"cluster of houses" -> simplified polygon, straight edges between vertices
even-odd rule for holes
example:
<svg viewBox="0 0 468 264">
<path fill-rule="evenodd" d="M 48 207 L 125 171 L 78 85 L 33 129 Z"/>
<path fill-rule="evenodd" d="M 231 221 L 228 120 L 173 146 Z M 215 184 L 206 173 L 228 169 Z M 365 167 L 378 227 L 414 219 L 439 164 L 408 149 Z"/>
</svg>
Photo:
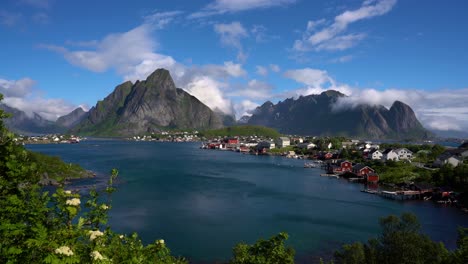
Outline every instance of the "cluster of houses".
<svg viewBox="0 0 468 264">
<path fill-rule="evenodd" d="M 202 148 L 209 149 L 214 149 L 231 150 L 243 152 L 250 152 L 253 148 L 256 152 L 261 153 L 266 153 L 271 149 L 287 147 L 291 145 L 291 139 L 288 137 L 280 137 L 276 139 L 258 137 L 256 136 L 250 136 L 246 137 L 234 137 L 218 138 L 202 144 Z"/>
<path fill-rule="evenodd" d="M 368 166 L 361 164 L 354 164 L 349 161 L 345 160 L 341 160 L 334 163 L 329 163 L 327 166 L 327 171 L 329 174 L 333 174 L 341 176 L 350 176 L 347 178 L 351 178 L 360 181 L 364 181 L 368 183 L 378 183 L 379 177 L 375 170 Z"/>
<path fill-rule="evenodd" d="M 55 143 L 60 144 L 67 144 L 72 143 L 70 144 L 78 143 L 84 139 L 78 136 L 72 135 L 71 135 L 49 134 L 51 135 L 35 136 L 25 136 L 21 135 L 12 139 L 16 142 L 20 144 L 46 144 Z"/>
<path fill-rule="evenodd" d="M 181 131 L 173 132 L 162 131 L 161 133 L 155 134 L 157 133 L 153 133 L 150 135 L 134 136 L 130 138 L 129 139 L 129 140 L 138 141 L 153 141 L 174 142 L 197 142 L 201 140 L 198 136 L 198 131 L 189 132 L 185 131 Z"/>
<path fill-rule="evenodd" d="M 434 164 L 435 167 L 440 167 L 444 165 L 449 164 L 455 167 L 461 164 L 464 160 L 468 158 L 468 142 L 466 142 L 459 146 L 458 148 L 454 149 L 450 149 L 441 154 L 435 161 Z"/>
</svg>

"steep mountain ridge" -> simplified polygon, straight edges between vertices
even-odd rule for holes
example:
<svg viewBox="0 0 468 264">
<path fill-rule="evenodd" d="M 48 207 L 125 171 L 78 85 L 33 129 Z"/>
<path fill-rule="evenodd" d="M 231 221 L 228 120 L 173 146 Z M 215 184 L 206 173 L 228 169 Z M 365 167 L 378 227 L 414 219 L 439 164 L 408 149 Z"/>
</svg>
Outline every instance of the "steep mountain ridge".
<svg viewBox="0 0 468 264">
<path fill-rule="evenodd" d="M 413 110 L 408 105 L 396 100 L 389 110 L 382 106 L 374 106 L 361 104 L 355 107 L 338 110 L 334 109 L 333 107 L 341 97 L 345 97 L 345 95 L 336 91 L 330 90 L 317 95 L 302 96 L 297 99 L 290 98 L 275 104 L 269 101 L 258 107 L 248 121 L 248 124 L 268 126 L 278 129 L 282 133 L 292 134 L 315 135 L 327 135 L 350 136 L 364 138 L 383 138 L 396 139 L 425 138 L 430 136 L 430 132 L 424 129 L 416 117 Z"/>
<path fill-rule="evenodd" d="M 62 133 L 66 131 L 66 128 L 59 126 L 55 122 L 47 120 L 42 117 L 37 113 L 33 113 L 32 117 L 28 116 L 25 112 L 15 108 L 9 106 L 5 104 L 0 104 L 0 109 L 11 115 L 9 118 L 5 118 L 4 121 L 5 125 L 12 131 L 19 134 L 31 135 L 53 133 Z"/>
<path fill-rule="evenodd" d="M 137 81 L 134 85 L 130 82 L 126 82 L 116 87 L 114 91 L 89 111 L 89 116 L 71 130 L 73 132 L 86 135 L 103 136 L 125 136 L 143 133 L 155 132 L 164 129 L 180 128 L 181 129 L 205 129 L 218 128 L 222 127 L 222 123 L 218 115 L 196 98 L 181 89 L 176 88 L 169 71 L 162 69 L 158 69 L 150 75 L 143 81 Z"/>
<path fill-rule="evenodd" d="M 68 114 L 63 116 L 59 117 L 56 122 L 57 125 L 63 127 L 68 128 L 68 129 L 74 126 L 83 120 L 87 116 L 88 112 L 84 111 L 81 107 L 79 107 L 74 110 Z"/>
</svg>

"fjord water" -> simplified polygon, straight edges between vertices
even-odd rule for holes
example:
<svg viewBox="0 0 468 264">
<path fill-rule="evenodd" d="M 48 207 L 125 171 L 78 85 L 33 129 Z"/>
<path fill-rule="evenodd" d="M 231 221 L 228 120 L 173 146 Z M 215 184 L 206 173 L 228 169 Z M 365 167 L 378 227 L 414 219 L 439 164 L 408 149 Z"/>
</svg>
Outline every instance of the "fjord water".
<svg viewBox="0 0 468 264">
<path fill-rule="evenodd" d="M 319 169 L 303 169 L 303 161 L 274 157 L 248 155 L 231 152 L 199 149 L 200 143 L 176 143 L 136 142 L 109 140 L 100 140 L 71 144 L 27 145 L 28 149 L 60 157 L 67 162 L 73 162 L 100 174 L 96 180 L 81 180 L 73 185 L 96 184 L 101 187 L 111 169 L 116 168 L 120 171 L 118 190 L 113 195 L 112 209 L 110 213 L 110 224 L 116 231 L 129 234 L 136 231 L 147 244 L 162 237 L 175 255 L 181 255 L 195 261 L 227 260 L 231 255 L 232 246 L 241 241 L 252 243 L 261 237 L 266 238 L 283 231 L 291 235 L 288 243 L 296 249 L 298 257 L 319 254 L 335 249 L 343 242 L 364 241 L 379 234 L 378 218 L 392 214 L 399 215 L 403 212 L 413 212 L 418 216 L 424 231 L 434 239 L 445 243 L 450 248 L 455 247 L 458 225 L 468 226 L 468 215 L 454 208 L 436 205 L 431 202 L 414 201 L 410 202 L 399 202 L 360 192 L 362 185 L 349 183 L 345 180 L 321 177 Z"/>
</svg>

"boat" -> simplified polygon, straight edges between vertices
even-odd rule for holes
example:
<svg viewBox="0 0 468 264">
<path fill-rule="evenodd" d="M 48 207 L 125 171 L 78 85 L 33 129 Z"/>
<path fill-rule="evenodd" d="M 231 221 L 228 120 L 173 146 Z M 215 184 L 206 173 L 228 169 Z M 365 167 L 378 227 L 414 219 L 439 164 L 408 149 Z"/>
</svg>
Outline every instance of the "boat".
<svg viewBox="0 0 468 264">
<path fill-rule="evenodd" d="M 318 164 L 316 163 L 311 162 L 308 162 L 304 163 L 304 168 L 317 168 L 318 166 Z"/>
</svg>

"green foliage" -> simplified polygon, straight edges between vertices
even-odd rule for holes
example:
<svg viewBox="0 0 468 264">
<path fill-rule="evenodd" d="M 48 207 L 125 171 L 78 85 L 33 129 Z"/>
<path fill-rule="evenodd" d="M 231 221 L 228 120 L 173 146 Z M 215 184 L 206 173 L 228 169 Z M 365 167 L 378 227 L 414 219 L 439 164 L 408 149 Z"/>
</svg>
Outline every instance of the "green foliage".
<svg viewBox="0 0 468 264">
<path fill-rule="evenodd" d="M 68 163 L 63 162 L 59 157 L 55 157 L 49 156 L 39 153 L 28 151 L 27 156 L 29 160 L 37 165 L 37 173 L 41 176 L 47 175 L 49 178 L 58 180 L 78 178 L 81 178 L 90 174 L 80 166 L 76 164 Z"/>
<path fill-rule="evenodd" d="M 272 153 L 279 154 L 291 151 L 296 151 L 297 149 L 293 146 L 287 146 L 282 148 L 278 148 L 270 149 L 269 152 Z"/>
<path fill-rule="evenodd" d="M 261 126 L 247 125 L 243 125 L 241 126 L 234 126 L 218 129 L 212 130 L 208 130 L 200 132 L 200 136 L 207 137 L 205 138 L 221 137 L 225 136 L 229 137 L 238 136 L 256 136 L 274 138 L 281 136 L 281 134 L 274 129 L 266 127 Z"/>
<path fill-rule="evenodd" d="M 7 116 L 0 109 L 0 263 L 147 263 L 187 263 L 184 259 L 173 257 L 162 239 L 156 241 L 152 244 L 144 246 L 136 234 L 129 236 L 115 233 L 109 226 L 104 226 L 107 222 L 107 213 L 111 206 L 111 194 L 114 190 L 113 183 L 118 174 L 116 170 L 112 171 L 108 186 L 105 190 L 107 197 L 106 202 L 102 203 L 96 190 L 91 191 L 89 200 L 82 203 L 80 194 L 59 187 L 52 196 L 42 190 L 38 185 L 39 175 L 52 167 L 55 172 L 59 173 L 70 172 L 70 168 L 64 168 L 57 158 L 52 158 L 37 154 L 29 153 L 21 146 L 14 143 L 12 134 L 5 129 L 2 119 Z M 86 213 L 81 213 L 83 203 L 87 208 Z"/>
<path fill-rule="evenodd" d="M 433 173 L 433 177 L 434 181 L 439 185 L 444 186 L 451 186 L 456 189 L 460 191 L 468 191 L 468 164 L 459 164 L 456 168 L 449 164 L 445 164 L 438 170 Z"/>
<path fill-rule="evenodd" d="M 405 213 L 399 218 L 393 215 L 381 219 L 380 223 L 382 230 L 382 235 L 376 239 L 369 240 L 367 244 L 356 243 L 349 245 L 344 245 L 341 251 L 335 252 L 335 259 L 337 263 L 355 264 L 360 263 L 372 263 L 387 264 L 399 263 L 403 264 L 418 263 L 452 263 L 451 260 L 454 256 L 446 249 L 442 243 L 437 243 L 433 241 L 428 237 L 420 233 L 420 225 L 415 215 L 409 213 Z"/>
<path fill-rule="evenodd" d="M 285 247 L 284 242 L 288 239 L 288 235 L 285 233 L 279 233 L 278 235 L 274 236 L 267 240 L 259 239 L 255 244 L 251 245 L 241 243 L 235 246 L 233 250 L 233 259 L 229 262 L 232 264 L 289 264 L 294 263 L 294 257 L 295 251 L 290 247 Z"/>
</svg>

